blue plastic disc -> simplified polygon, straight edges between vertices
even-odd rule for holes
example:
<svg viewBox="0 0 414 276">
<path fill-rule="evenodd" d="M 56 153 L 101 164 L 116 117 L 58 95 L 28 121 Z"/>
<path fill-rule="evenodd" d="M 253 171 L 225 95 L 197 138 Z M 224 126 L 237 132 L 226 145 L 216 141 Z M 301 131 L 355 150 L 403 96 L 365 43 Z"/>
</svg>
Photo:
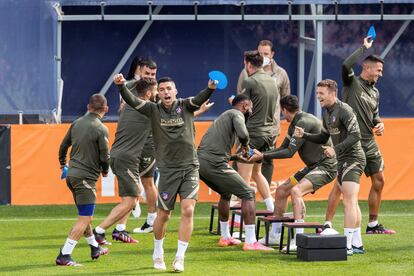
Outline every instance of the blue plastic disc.
<svg viewBox="0 0 414 276">
<path fill-rule="evenodd" d="M 372 24 L 367 34 L 367 36 L 370 36 L 371 38 L 371 40 L 375 40 L 376 38 L 376 33 L 375 29 L 373 25 Z"/>
<path fill-rule="evenodd" d="M 216 81 L 218 82 L 217 87 L 219 89 L 224 89 L 227 87 L 228 81 L 226 76 L 223 72 L 219 71 L 210 71 L 208 75 L 211 80 Z"/>
</svg>

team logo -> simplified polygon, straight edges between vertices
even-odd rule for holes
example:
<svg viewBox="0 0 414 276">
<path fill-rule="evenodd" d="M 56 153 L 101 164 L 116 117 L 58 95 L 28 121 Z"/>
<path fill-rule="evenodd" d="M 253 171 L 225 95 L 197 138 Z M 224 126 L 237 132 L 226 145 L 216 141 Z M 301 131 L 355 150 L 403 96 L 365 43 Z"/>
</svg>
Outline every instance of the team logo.
<svg viewBox="0 0 414 276">
<path fill-rule="evenodd" d="M 332 116 L 332 122 L 335 123 L 336 119 L 336 117 L 334 116 Z"/>
<path fill-rule="evenodd" d="M 169 194 L 167 192 L 163 192 L 161 193 L 161 197 L 163 200 L 167 200 L 169 198 Z"/>
<path fill-rule="evenodd" d="M 176 108 L 176 113 L 179 114 L 182 112 L 181 108 L 179 107 Z"/>
</svg>

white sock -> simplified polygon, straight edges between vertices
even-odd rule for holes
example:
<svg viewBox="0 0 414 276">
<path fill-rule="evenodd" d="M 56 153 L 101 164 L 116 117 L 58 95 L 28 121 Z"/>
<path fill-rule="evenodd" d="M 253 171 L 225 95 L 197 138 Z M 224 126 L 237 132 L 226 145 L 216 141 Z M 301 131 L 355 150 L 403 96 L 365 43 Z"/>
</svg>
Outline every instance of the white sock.
<svg viewBox="0 0 414 276">
<path fill-rule="evenodd" d="M 134 218 L 139 218 L 141 215 L 141 210 L 139 201 L 137 199 L 136 204 L 132 211 L 132 214 Z"/>
<path fill-rule="evenodd" d="M 164 238 L 159 240 L 158 240 L 154 238 L 154 248 L 153 259 L 159 258 L 163 256 L 164 254 L 163 244 Z"/>
<path fill-rule="evenodd" d="M 347 247 L 348 249 L 352 248 L 352 241 L 354 229 L 352 228 L 344 228 L 344 235 L 346 236 L 347 242 Z"/>
<path fill-rule="evenodd" d="M 270 197 L 265 199 L 264 198 L 264 202 L 266 206 L 266 208 L 268 211 L 272 211 L 273 213 L 274 209 L 274 203 L 272 197 Z"/>
<path fill-rule="evenodd" d="M 221 237 L 225 239 L 229 239 L 231 237 L 229 229 L 229 225 L 228 221 L 220 221 L 220 225 Z"/>
<path fill-rule="evenodd" d="M 375 221 L 369 222 L 368 223 L 369 228 L 370 227 L 374 227 L 378 225 L 378 220 Z"/>
<path fill-rule="evenodd" d="M 296 230 L 296 234 L 303 234 L 304 232 L 304 228 L 297 228 Z M 295 220 L 295 222 L 299 223 L 303 223 L 305 221 L 302 219 L 297 219 L 299 220 Z"/>
<path fill-rule="evenodd" d="M 147 220 L 146 220 L 148 225 L 153 226 L 155 220 L 157 216 L 157 213 L 155 212 L 153 213 L 148 213 L 147 216 Z"/>
<path fill-rule="evenodd" d="M 361 228 L 359 227 L 357 228 L 355 228 L 354 231 L 352 238 L 352 246 L 359 247 L 363 246 L 361 234 Z"/>
<path fill-rule="evenodd" d="M 67 239 L 62 249 L 61 250 L 62 254 L 65 255 L 72 254 L 73 251 L 77 243 L 77 241 L 67 238 Z"/>
<path fill-rule="evenodd" d="M 176 257 L 184 258 L 186 250 L 187 250 L 189 243 L 187 242 L 182 241 L 178 240 L 178 246 L 177 250 Z"/>
<path fill-rule="evenodd" d="M 126 225 L 124 224 L 117 224 L 115 229 L 119 231 L 125 231 L 126 229 Z"/>
<path fill-rule="evenodd" d="M 241 217 L 242 216 L 236 215 L 235 216 L 234 222 L 240 223 Z"/>
<path fill-rule="evenodd" d="M 272 227 L 270 233 L 270 235 L 276 235 L 280 233 L 281 231 L 281 229 L 282 223 L 272 223 Z"/>
<path fill-rule="evenodd" d="M 330 228 L 334 228 L 332 226 L 332 222 L 330 221 L 325 221 L 324 225 L 329 225 Z"/>
<path fill-rule="evenodd" d="M 104 229 L 99 226 L 95 227 L 95 229 L 96 233 L 100 234 L 104 234 L 105 233 L 105 229 Z"/>
<path fill-rule="evenodd" d="M 93 235 L 89 237 L 85 237 L 86 240 L 88 244 L 93 246 L 94 247 L 98 247 L 98 245 L 99 245 L 95 239 L 95 236 Z"/>
<path fill-rule="evenodd" d="M 255 228 L 255 224 L 250 224 L 252 225 L 245 225 L 245 232 L 246 236 L 245 239 L 245 243 L 247 243 L 249 244 L 257 242 L 256 237 Z"/>
</svg>

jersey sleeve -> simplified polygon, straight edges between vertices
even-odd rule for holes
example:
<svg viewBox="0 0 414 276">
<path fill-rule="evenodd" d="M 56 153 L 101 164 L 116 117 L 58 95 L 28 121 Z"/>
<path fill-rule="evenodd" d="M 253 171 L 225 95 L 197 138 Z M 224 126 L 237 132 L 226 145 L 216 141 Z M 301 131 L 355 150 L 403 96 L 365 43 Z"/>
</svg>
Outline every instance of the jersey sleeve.
<svg viewBox="0 0 414 276">
<path fill-rule="evenodd" d="M 135 96 L 128 88 L 125 84 L 121 85 L 118 85 L 118 88 L 122 97 L 126 103 L 136 110 L 145 115 L 149 117 L 152 113 L 152 106 L 155 106 L 155 104 L 150 102 L 145 101 Z"/>
<path fill-rule="evenodd" d="M 352 68 L 358 60 L 363 54 L 365 52 L 366 48 L 365 46 L 362 46 L 355 51 L 346 59 L 345 60 L 342 65 L 342 78 L 344 86 L 346 86 L 350 85 L 352 81 L 355 76 L 355 74 Z"/>
<path fill-rule="evenodd" d="M 267 159 L 278 159 L 291 158 L 302 146 L 305 141 L 305 139 L 303 138 L 293 137 L 293 131 L 294 127 L 292 124 L 289 128 L 289 131 L 282 144 L 281 147 L 278 148 L 274 150 L 270 151 L 264 153 L 264 158 Z M 296 126 L 303 128 L 306 130 L 306 126 L 304 122 L 299 120 L 296 124 Z"/>
<path fill-rule="evenodd" d="M 233 125 L 237 136 L 239 140 L 242 145 L 248 145 L 249 141 L 249 136 L 245 123 L 245 119 L 241 114 L 237 114 L 232 117 Z"/>
<path fill-rule="evenodd" d="M 318 144 L 323 144 L 327 143 L 330 137 L 330 135 L 328 131 L 327 130 L 327 126 L 325 120 L 323 120 L 323 128 L 322 128 L 320 133 L 316 134 L 314 134 L 306 132 L 306 128 L 304 133 L 303 138 L 308 141 Z"/>
<path fill-rule="evenodd" d="M 374 111 L 373 112 L 373 123 L 375 127 L 377 124 L 382 122 L 382 121 L 379 114 L 379 95 L 377 98 L 377 105 Z"/>
<path fill-rule="evenodd" d="M 249 77 L 248 76 L 247 73 L 245 69 L 243 69 L 240 74 L 238 79 L 237 86 L 237 94 L 240 94 L 242 91 L 242 86 L 245 79 Z"/>
<path fill-rule="evenodd" d="M 107 173 L 109 169 L 109 140 L 108 129 L 104 126 L 103 125 L 99 132 L 98 137 L 99 157 L 102 172 Z"/>
<path fill-rule="evenodd" d="M 251 94 L 253 90 L 252 88 L 251 79 L 248 78 L 244 80 L 242 84 L 242 88 L 240 94 L 243 94 L 247 95 L 251 100 L 252 96 Z"/>
<path fill-rule="evenodd" d="M 71 137 L 71 132 L 73 125 L 73 123 L 68 130 L 62 141 L 60 145 L 59 152 L 59 162 L 61 166 L 67 165 L 66 164 L 66 160 L 67 152 L 69 148 L 72 144 Z"/>
<path fill-rule="evenodd" d="M 188 98 L 184 100 L 184 103 L 187 109 L 192 112 L 198 110 L 203 103 L 208 100 L 214 91 L 214 89 L 211 89 L 207 87 L 198 93 L 196 96 Z"/>
<path fill-rule="evenodd" d="M 356 116 L 353 112 L 352 110 L 345 110 L 347 111 L 343 112 L 339 118 L 340 119 L 342 124 L 346 127 L 347 131 L 347 135 L 345 139 L 341 142 L 334 146 L 335 151 L 337 155 L 341 154 L 349 148 L 351 147 L 361 139 L 361 136 Z"/>
</svg>

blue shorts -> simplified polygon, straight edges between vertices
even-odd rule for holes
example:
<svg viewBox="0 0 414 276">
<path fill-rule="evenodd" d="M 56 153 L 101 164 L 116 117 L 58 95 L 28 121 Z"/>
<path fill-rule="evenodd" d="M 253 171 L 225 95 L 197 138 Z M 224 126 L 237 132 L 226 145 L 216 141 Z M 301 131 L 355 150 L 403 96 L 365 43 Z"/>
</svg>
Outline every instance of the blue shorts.
<svg viewBox="0 0 414 276">
<path fill-rule="evenodd" d="M 93 216 L 95 207 L 97 205 L 93 204 L 86 204 L 84 205 L 77 205 L 78 211 L 78 215 L 81 216 Z"/>
</svg>

